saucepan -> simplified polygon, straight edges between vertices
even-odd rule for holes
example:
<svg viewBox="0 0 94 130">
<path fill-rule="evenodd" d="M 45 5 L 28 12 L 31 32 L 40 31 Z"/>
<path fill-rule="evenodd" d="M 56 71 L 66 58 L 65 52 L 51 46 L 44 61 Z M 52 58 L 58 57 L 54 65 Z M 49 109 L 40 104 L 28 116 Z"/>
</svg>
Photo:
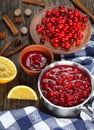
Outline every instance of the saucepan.
<svg viewBox="0 0 94 130">
<path fill-rule="evenodd" d="M 94 85 L 93 77 L 89 71 L 83 66 L 78 63 L 71 61 L 58 61 L 53 63 L 52 63 L 44 68 L 40 74 L 38 80 L 38 88 L 40 95 L 41 96 L 45 106 L 46 106 L 48 110 L 50 110 L 52 114 L 58 117 L 74 117 L 78 116 L 79 113 L 80 115 L 81 110 L 85 112 L 90 116 L 92 117 L 92 111 L 93 111 L 91 107 L 88 103 L 91 98 L 93 94 L 93 83 Z M 81 96 L 86 95 L 85 96 L 84 100 L 83 99 L 80 103 L 73 105 L 72 105 L 70 101 L 69 106 L 66 105 L 67 99 L 63 102 L 62 101 L 63 105 L 61 104 L 58 105 L 58 103 L 56 104 L 55 100 L 56 101 L 58 102 L 59 101 L 62 99 L 58 99 L 59 98 L 57 94 L 57 96 L 54 97 L 54 95 L 54 94 L 49 91 L 52 89 L 49 87 L 53 87 L 54 86 L 57 90 L 62 83 L 63 82 L 67 81 L 68 77 L 69 79 L 73 80 L 71 79 L 73 78 L 69 78 L 71 76 L 67 74 L 69 73 L 70 75 L 72 72 L 72 76 L 74 76 L 78 76 L 78 78 L 76 77 L 77 81 L 73 81 L 72 84 L 75 84 L 76 84 L 75 88 L 78 85 L 78 87 L 81 87 L 80 81 L 82 79 L 84 84 L 86 80 L 88 82 L 82 86 L 83 91 L 81 91 Z M 56 84 L 52 85 L 50 83 L 47 83 L 48 82 L 49 82 L 50 78 L 53 79 L 53 82 L 56 83 L 57 81 L 55 82 L 56 79 L 59 79 L 57 84 L 60 84 L 56 86 Z M 79 76 L 78 75 L 79 72 L 78 71 L 80 70 L 82 74 L 83 72 L 86 77 L 84 78 L 83 74 L 78 81 L 80 75 Z M 87 96 L 87 94 L 85 95 L 85 94 L 86 90 L 87 92 L 86 87 L 89 86 L 89 92 Z M 71 91 L 72 88 L 70 84 L 68 87 L 69 90 L 67 91 Z M 63 89 L 58 91 L 60 92 L 59 93 L 63 94 Z M 50 96 L 51 97 L 47 97 L 47 93 L 50 92 Z M 70 69 L 75 69 L 75 73 L 70 71 L 72 70 Z M 71 92 L 71 96 L 69 97 L 71 101 L 72 99 L 70 98 L 73 95 Z M 68 66 L 69 68 L 67 70 L 68 73 L 65 71 Z M 78 70 L 76 73 L 76 69 L 74 68 L 78 68 Z M 64 74 L 65 72 L 66 76 L 64 77 L 63 73 Z M 56 90 L 54 89 L 53 89 L 55 94 Z M 65 69 L 64 72 L 61 70 Z M 52 98 L 54 100 L 54 101 L 51 101 Z M 59 78 L 60 76 L 62 77 L 61 79 Z M 74 101 L 74 103 L 76 99 L 75 97 Z M 80 90 L 76 90 L 79 91 L 80 93 Z M 57 69 L 60 68 L 60 70 Z M 59 74 L 56 73 L 58 73 L 59 70 Z M 55 77 L 55 76 L 57 75 L 57 77 Z M 86 85 L 85 88 L 84 85 L 85 85 Z M 63 88 L 66 89 L 66 88 L 67 87 Z M 60 75 L 62 74 L 63 76 Z M 62 86 L 64 87 L 63 84 Z M 46 81 L 47 81 L 46 83 L 45 82 Z M 78 84 L 76 83 L 78 82 Z M 88 83 L 89 85 L 87 85 Z M 44 87 L 44 91 L 43 89 Z M 55 73 L 52 73 L 53 72 Z M 64 98 L 64 95 L 63 96 Z"/>
</svg>

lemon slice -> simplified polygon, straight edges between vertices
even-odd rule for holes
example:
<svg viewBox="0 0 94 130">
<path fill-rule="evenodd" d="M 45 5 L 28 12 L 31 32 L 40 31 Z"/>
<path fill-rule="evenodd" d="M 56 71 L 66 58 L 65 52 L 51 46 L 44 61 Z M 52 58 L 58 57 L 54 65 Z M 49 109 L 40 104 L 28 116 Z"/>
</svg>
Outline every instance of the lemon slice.
<svg viewBox="0 0 94 130">
<path fill-rule="evenodd" d="M 15 64 L 9 59 L 5 57 L 1 56 L 0 57 L 0 83 L 7 83 L 11 81 L 15 78 L 17 74 L 17 70 Z"/>
<path fill-rule="evenodd" d="M 29 100 L 37 100 L 38 99 L 35 91 L 31 88 L 27 86 L 23 85 L 19 85 L 14 87 L 9 91 L 7 98 L 12 99 L 16 99 Z"/>
</svg>

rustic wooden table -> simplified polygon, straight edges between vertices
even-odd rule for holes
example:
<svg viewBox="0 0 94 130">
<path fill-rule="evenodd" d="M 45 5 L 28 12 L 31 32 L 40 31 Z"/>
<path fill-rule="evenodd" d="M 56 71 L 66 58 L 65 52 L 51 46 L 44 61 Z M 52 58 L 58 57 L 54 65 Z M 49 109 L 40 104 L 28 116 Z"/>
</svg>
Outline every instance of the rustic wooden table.
<svg viewBox="0 0 94 130">
<path fill-rule="evenodd" d="M 24 3 L 20 0 L 0 0 L 0 32 L 3 30 L 7 32 L 8 35 L 7 36 L 5 39 L 0 40 L 0 50 L 1 50 L 3 46 L 4 46 L 6 42 L 10 41 L 12 44 L 16 38 L 21 37 L 21 39 L 29 44 L 35 44 L 31 37 L 30 36 L 29 31 L 30 23 L 33 18 L 38 12 L 47 7 L 52 6 L 61 5 L 61 4 L 65 5 L 69 5 L 73 7 L 77 7 L 77 6 L 73 4 L 71 0 L 36 0 L 38 1 L 42 1 L 46 3 L 46 6 L 44 7 L 31 4 Z M 19 64 L 18 57 L 20 52 L 16 54 L 9 57 L 8 58 L 10 59 L 16 64 L 18 73 L 16 78 L 11 82 L 6 84 L 0 84 L 0 111 L 13 109 L 20 108 L 27 106 L 29 106 L 33 105 L 37 107 L 42 110 L 46 109 L 42 103 L 40 99 L 36 102 L 34 101 L 16 100 L 11 100 L 7 99 L 7 95 L 11 88 L 12 88 L 17 85 L 21 85 L 21 84 L 29 86 L 35 90 L 38 95 L 37 84 L 38 76 L 30 76 L 25 73 L 21 68 Z M 22 26 L 26 26 L 28 28 L 28 32 L 27 35 L 22 35 L 21 33 L 18 35 L 14 36 L 3 21 L 2 18 L 4 15 L 8 15 L 12 20 L 14 23 L 14 10 L 18 8 L 20 8 L 22 12 L 22 14 L 21 16 L 23 17 L 24 21 L 22 24 L 16 24 L 15 22 L 15 26 L 18 28 L 19 32 Z M 87 8 L 90 12 L 94 14 L 94 0 L 80 0 Z M 27 17 L 24 13 L 25 9 L 26 9 L 29 8 L 33 11 L 32 12 L 31 16 Z M 60 55 L 54 54 L 55 56 L 55 60 L 60 60 Z M 11 50 L 11 47 L 10 48 Z"/>
</svg>

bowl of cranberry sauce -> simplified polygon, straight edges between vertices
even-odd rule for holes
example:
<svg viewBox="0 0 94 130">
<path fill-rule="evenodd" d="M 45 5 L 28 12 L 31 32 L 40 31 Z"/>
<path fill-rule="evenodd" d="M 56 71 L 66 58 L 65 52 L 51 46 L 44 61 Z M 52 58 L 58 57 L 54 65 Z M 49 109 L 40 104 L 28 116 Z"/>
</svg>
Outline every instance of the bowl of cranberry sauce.
<svg viewBox="0 0 94 130">
<path fill-rule="evenodd" d="M 44 47 L 41 45 L 31 45 L 27 46 L 25 49 L 24 48 L 20 54 L 19 58 L 20 64 L 23 69 L 26 73 L 30 75 L 34 75 L 39 74 L 42 70 L 43 69 L 53 61 L 53 54 L 48 48 Z"/>
<path fill-rule="evenodd" d="M 78 109 L 86 103 L 90 99 L 92 91 L 93 81 L 92 77 L 90 73 L 86 68 L 79 64 L 71 61 L 57 61 L 59 62 L 55 62 L 47 66 L 41 73 L 39 77 L 38 84 L 38 86 L 39 92 L 42 97 L 47 108 L 53 111 L 56 115 L 66 117 L 72 117 L 78 114 L 79 113 Z"/>
</svg>

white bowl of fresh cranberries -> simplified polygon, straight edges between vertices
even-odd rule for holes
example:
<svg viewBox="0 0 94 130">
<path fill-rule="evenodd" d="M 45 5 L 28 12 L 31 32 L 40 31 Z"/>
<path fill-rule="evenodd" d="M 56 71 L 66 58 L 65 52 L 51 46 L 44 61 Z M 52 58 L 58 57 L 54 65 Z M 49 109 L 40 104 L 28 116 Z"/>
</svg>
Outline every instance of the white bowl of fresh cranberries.
<svg viewBox="0 0 94 130">
<path fill-rule="evenodd" d="M 78 9 L 62 5 L 61 6 L 55 7 L 49 7 L 45 9 L 44 9 L 37 14 L 35 16 L 31 22 L 30 27 L 30 34 L 37 45 L 38 44 L 42 44 L 51 49 L 54 53 L 61 54 L 67 54 L 72 53 L 78 51 L 87 44 L 90 39 L 92 30 L 91 28 L 91 24 L 90 24 L 89 20 L 86 15 L 85 15 L 81 12 Z"/>
<path fill-rule="evenodd" d="M 70 61 L 57 61 L 59 62 L 55 62 L 49 65 L 45 68 L 43 70 L 39 76 L 38 83 L 38 89 L 41 96 L 47 108 L 53 112 L 56 116 L 69 117 L 73 117 L 78 115 L 80 111 L 79 111 L 81 107 L 85 105 L 89 100 L 92 94 L 93 88 L 93 79 L 89 71 L 83 66 L 77 63 Z"/>
</svg>

